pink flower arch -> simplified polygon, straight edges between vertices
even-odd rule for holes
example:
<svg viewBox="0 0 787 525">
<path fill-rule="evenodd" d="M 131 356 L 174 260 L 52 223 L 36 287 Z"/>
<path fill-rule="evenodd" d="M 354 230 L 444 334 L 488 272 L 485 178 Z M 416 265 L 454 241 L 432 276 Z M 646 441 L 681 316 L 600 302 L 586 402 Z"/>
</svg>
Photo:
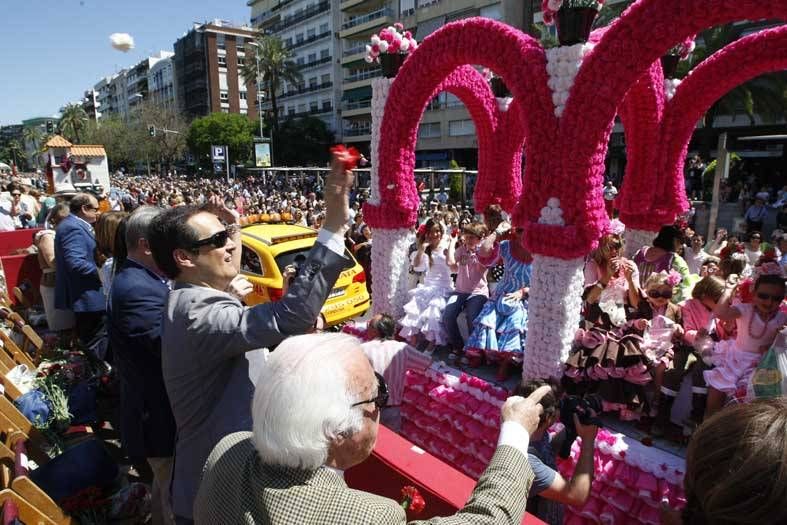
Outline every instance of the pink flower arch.
<svg viewBox="0 0 787 525">
<path fill-rule="evenodd" d="M 683 170 L 687 149 L 696 124 L 712 104 L 735 87 L 763 74 L 787 69 L 787 26 L 781 26 L 746 36 L 720 50 L 694 69 L 681 84 L 674 98 L 667 107 L 659 141 L 663 148 L 660 152 L 662 156 L 655 196 L 655 203 L 650 211 L 657 216 L 668 220 L 688 208 L 683 187 Z"/>
<path fill-rule="evenodd" d="M 552 111 L 551 95 L 547 86 L 546 61 L 545 54 L 538 41 L 507 25 L 490 19 L 474 18 L 448 24 L 425 39 L 403 65 L 391 87 L 381 127 L 383 134 L 378 153 L 381 206 L 364 205 L 365 218 L 373 227 L 390 229 L 409 227 L 416 222 L 419 199 L 413 177 L 418 126 L 426 105 L 444 80 L 458 67 L 469 64 L 479 64 L 498 72 L 508 86 L 517 102 L 501 119 L 524 132 L 515 134 L 498 132 L 494 140 L 507 142 L 497 146 L 511 157 L 501 162 L 510 170 L 512 166 L 520 166 L 513 157 L 521 153 L 524 136 L 555 136 L 557 122 Z M 510 198 L 500 199 L 509 208 L 518 196 L 519 173 L 503 172 L 492 168 L 498 161 L 487 161 L 488 155 L 479 153 L 486 163 L 478 165 L 482 173 L 490 169 L 505 181 L 505 186 L 498 186 L 496 182 L 484 185 L 476 192 L 477 203 L 491 202 L 495 195 L 504 195 L 506 188 L 512 189 Z M 529 159 L 545 155 L 526 145 Z M 488 86 L 475 95 L 484 100 L 484 91 L 491 91 Z M 516 110 L 522 118 L 511 116 Z"/>
<path fill-rule="evenodd" d="M 787 18 L 787 0 L 771 0 L 767 2 L 752 0 L 641 0 L 634 4 L 609 28 L 585 61 L 577 77 L 559 124 L 561 150 L 572 154 L 559 155 L 557 166 L 553 166 L 558 196 L 564 205 L 565 222 L 577 229 L 561 236 L 553 225 L 527 224 L 526 241 L 534 249 L 544 242 L 561 245 L 556 255 L 565 258 L 583 255 L 593 247 L 607 223 L 601 193 L 607 144 L 613 120 L 629 89 L 651 69 L 652 65 L 675 44 L 706 28 L 743 19 Z M 519 219 L 533 221 L 538 217 L 538 209 L 542 204 L 531 199 L 521 199 Z"/>
</svg>

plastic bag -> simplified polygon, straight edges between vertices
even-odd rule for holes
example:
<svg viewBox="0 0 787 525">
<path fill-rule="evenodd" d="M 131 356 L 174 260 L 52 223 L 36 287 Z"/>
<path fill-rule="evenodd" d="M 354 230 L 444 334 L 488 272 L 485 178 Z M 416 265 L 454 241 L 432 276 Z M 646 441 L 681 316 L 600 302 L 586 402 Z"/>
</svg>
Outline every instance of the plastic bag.
<svg viewBox="0 0 787 525">
<path fill-rule="evenodd" d="M 24 363 L 16 366 L 7 373 L 5 377 L 13 383 L 22 394 L 28 393 L 33 387 L 37 375 L 37 371 L 29 369 Z"/>
<path fill-rule="evenodd" d="M 752 377 L 748 398 L 772 398 L 787 395 L 787 327 L 779 333 L 771 347 L 760 362 Z"/>
</svg>

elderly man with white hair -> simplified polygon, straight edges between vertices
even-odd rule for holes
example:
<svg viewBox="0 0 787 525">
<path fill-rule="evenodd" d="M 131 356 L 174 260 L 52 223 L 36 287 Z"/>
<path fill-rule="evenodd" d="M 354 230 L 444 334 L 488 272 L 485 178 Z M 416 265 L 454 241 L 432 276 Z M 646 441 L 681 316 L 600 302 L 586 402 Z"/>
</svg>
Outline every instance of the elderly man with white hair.
<svg viewBox="0 0 787 525">
<path fill-rule="evenodd" d="M 269 356 L 258 380 L 252 408 L 253 432 L 236 432 L 221 440 L 208 458 L 194 509 L 195 523 L 202 524 L 310 525 L 315 524 L 406 524 L 405 512 L 397 502 L 380 496 L 348 488 L 342 475 L 345 470 L 362 462 L 371 454 L 377 437 L 380 409 L 386 405 L 388 394 L 384 379 L 374 372 L 357 339 L 346 334 L 315 334 L 288 338 Z M 537 402 L 550 390 L 546 387 L 535 391 L 529 398 L 510 397 L 502 408 L 502 426 L 497 451 L 466 505 L 453 517 L 432 519 L 426 523 L 489 525 L 519 524 L 524 516 L 527 495 L 534 476 L 526 456 L 530 434 L 537 429 L 542 408 Z"/>
</svg>

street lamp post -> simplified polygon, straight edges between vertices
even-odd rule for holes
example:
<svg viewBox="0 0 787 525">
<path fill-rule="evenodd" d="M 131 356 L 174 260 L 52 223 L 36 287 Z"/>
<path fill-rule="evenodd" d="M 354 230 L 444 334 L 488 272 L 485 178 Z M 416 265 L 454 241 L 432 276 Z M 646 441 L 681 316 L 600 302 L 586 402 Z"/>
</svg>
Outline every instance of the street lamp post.
<svg viewBox="0 0 787 525">
<path fill-rule="evenodd" d="M 264 139 L 263 125 L 262 100 L 262 93 L 260 75 L 260 62 L 259 53 L 260 45 L 256 42 L 251 41 L 249 44 L 258 49 L 255 50 L 256 72 L 256 78 L 257 104 L 260 132 L 260 140 Z M 271 129 L 271 135 L 269 139 L 270 148 L 271 167 L 273 164 L 273 132 Z"/>
</svg>

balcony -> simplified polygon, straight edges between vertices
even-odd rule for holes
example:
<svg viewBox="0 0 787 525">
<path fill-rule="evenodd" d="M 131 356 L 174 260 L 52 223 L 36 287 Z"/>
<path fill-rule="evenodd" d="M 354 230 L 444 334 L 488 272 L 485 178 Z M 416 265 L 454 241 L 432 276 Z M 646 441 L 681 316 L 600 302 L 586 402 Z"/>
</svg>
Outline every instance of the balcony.
<svg viewBox="0 0 787 525">
<path fill-rule="evenodd" d="M 311 62 L 300 65 L 298 65 L 298 70 L 303 71 L 313 67 L 331 62 L 332 58 L 333 57 L 329 56 Z"/>
<path fill-rule="evenodd" d="M 366 45 L 365 41 L 358 44 L 348 47 L 343 51 L 341 63 L 343 65 L 354 64 L 363 61 L 365 56 L 366 51 L 365 47 Z"/>
<path fill-rule="evenodd" d="M 369 115 L 371 112 L 371 99 L 365 99 L 367 100 L 351 101 L 345 102 L 342 106 L 342 118 L 348 118 Z"/>
<path fill-rule="evenodd" d="M 391 7 L 387 6 L 383 8 L 361 16 L 354 17 L 343 24 L 340 33 L 340 38 L 347 38 L 353 35 L 358 37 L 373 33 L 379 27 L 393 23 L 395 12 Z"/>
<path fill-rule="evenodd" d="M 371 140 L 371 122 L 366 125 L 356 126 L 343 129 L 343 139 L 347 142 L 362 142 Z"/>
<path fill-rule="evenodd" d="M 331 30 L 314 36 L 305 39 L 299 42 L 294 43 L 287 49 L 293 50 L 307 45 L 314 42 L 322 39 L 331 35 L 332 34 Z"/>
<path fill-rule="evenodd" d="M 382 75 L 382 71 L 380 68 L 376 68 L 357 72 L 347 76 L 344 79 L 343 90 L 345 91 L 371 85 L 371 80 Z"/>
<path fill-rule="evenodd" d="M 299 118 L 311 116 L 315 116 L 325 114 L 332 113 L 333 109 L 332 105 L 328 105 L 315 109 L 311 109 L 307 111 L 296 113 L 291 113 L 287 114 L 286 118 Z"/>
<path fill-rule="evenodd" d="M 387 4 L 387 0 L 342 0 L 340 6 L 341 11 L 353 12 L 362 11 L 371 11 L 383 7 Z"/>
<path fill-rule="evenodd" d="M 330 88 L 333 86 L 333 82 L 326 82 L 324 83 L 315 85 L 301 88 L 301 89 L 290 91 L 279 96 L 278 98 L 281 99 L 299 95 L 306 93 L 313 92 L 321 90 Z"/>
<path fill-rule="evenodd" d="M 288 29 L 297 24 L 307 20 L 317 15 L 330 10 L 330 1 L 325 1 L 315 5 L 314 5 L 298 13 L 293 14 L 283 18 L 282 20 L 268 28 L 268 31 L 272 33 L 278 33 L 285 29 Z"/>
</svg>

